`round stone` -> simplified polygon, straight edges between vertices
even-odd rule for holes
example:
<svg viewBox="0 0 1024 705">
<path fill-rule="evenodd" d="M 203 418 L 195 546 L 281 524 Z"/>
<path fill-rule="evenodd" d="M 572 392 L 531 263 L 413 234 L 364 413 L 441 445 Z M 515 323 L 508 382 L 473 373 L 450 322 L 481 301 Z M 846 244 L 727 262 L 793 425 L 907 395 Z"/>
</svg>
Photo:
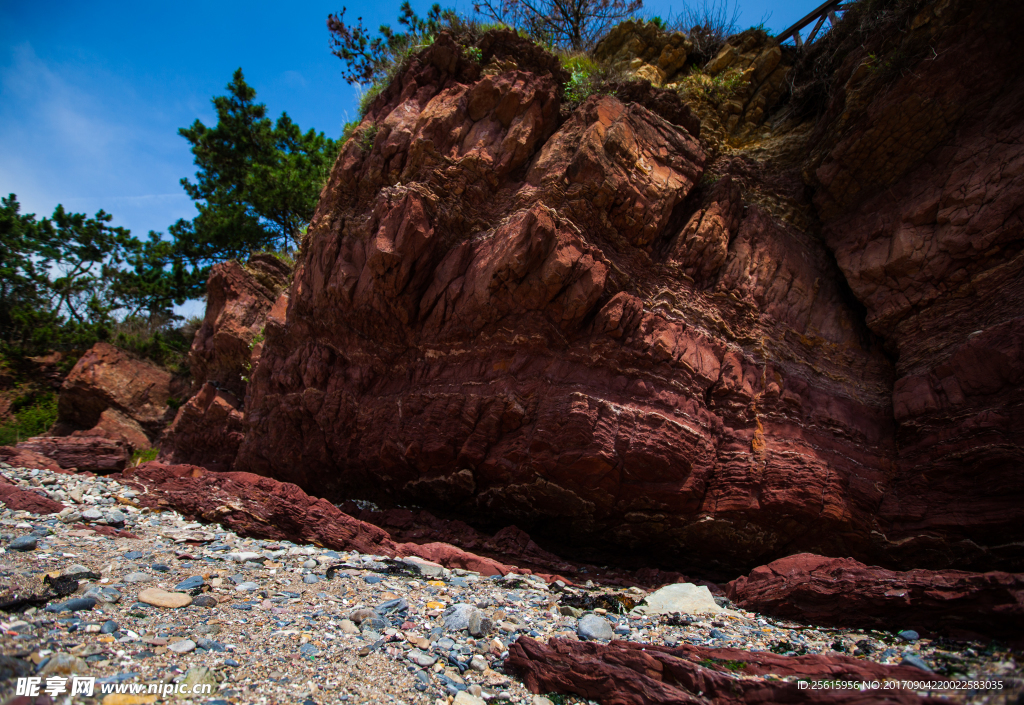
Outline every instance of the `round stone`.
<svg viewBox="0 0 1024 705">
<path fill-rule="evenodd" d="M 183 640 L 169 644 L 167 648 L 176 653 L 182 654 L 192 652 L 196 647 L 196 643 L 190 639 L 181 639 Z"/>
<path fill-rule="evenodd" d="M 7 546 L 8 550 L 23 552 L 34 550 L 37 546 L 37 541 L 35 537 L 30 535 L 14 538 Z"/>
<path fill-rule="evenodd" d="M 613 631 L 610 623 L 603 617 L 593 614 L 586 614 L 579 620 L 577 628 L 577 633 L 580 638 L 585 640 L 602 641 L 607 641 L 613 639 Z"/>
<path fill-rule="evenodd" d="M 167 608 L 179 608 L 187 606 L 192 603 L 192 599 L 189 595 L 182 593 L 171 592 L 155 588 L 150 588 L 139 593 L 138 597 L 138 601 L 155 606 Z"/>
</svg>

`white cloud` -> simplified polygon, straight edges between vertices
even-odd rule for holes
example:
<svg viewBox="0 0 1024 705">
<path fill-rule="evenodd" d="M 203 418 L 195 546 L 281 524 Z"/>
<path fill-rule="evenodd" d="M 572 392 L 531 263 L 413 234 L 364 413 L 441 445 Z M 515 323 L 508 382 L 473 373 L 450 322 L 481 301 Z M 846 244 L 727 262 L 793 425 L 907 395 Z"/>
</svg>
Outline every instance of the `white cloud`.
<svg viewBox="0 0 1024 705">
<path fill-rule="evenodd" d="M 174 220 L 194 214 L 190 199 L 180 189 L 178 178 L 191 174 L 187 143 L 175 133 L 179 115 L 169 115 L 138 95 L 129 82 L 87 58 L 68 65 L 49 62 L 39 56 L 28 42 L 10 48 L 7 56 L 0 55 L 0 192 L 17 194 L 25 212 L 48 215 L 58 202 L 71 209 L 92 214 L 101 208 L 113 214 L 115 224 L 127 226 L 140 235 L 152 230 L 164 231 Z"/>
</svg>

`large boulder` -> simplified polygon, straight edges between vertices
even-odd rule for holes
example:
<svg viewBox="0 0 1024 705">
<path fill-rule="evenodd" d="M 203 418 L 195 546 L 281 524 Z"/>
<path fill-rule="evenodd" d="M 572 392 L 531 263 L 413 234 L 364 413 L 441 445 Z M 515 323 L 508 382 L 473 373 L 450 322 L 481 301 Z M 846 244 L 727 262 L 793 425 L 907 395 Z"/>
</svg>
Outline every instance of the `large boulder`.
<svg viewBox="0 0 1024 705">
<path fill-rule="evenodd" d="M 1024 632 L 1024 575 L 998 572 L 979 573 L 923 570 L 895 571 L 864 564 L 849 558 L 831 558 L 810 554 L 800 554 L 775 561 L 729 583 L 727 587 L 727 596 L 741 608 L 807 623 L 886 630 L 913 629 L 925 635 L 940 634 L 971 638 L 983 637 L 1019 640 Z"/>
<path fill-rule="evenodd" d="M 151 363 L 138 359 L 108 343 L 101 342 L 96 344 L 80 358 L 62 384 L 58 400 L 58 419 L 53 431 L 55 435 L 84 435 L 122 439 L 135 449 L 146 448 L 159 437 L 175 413 L 167 400 L 183 396 L 187 385 L 167 371 Z"/>
<path fill-rule="evenodd" d="M 29 454 L 43 456 L 54 462 L 63 470 L 74 470 L 99 474 L 107 474 L 121 471 L 126 467 L 132 455 L 133 447 L 122 438 L 112 438 L 92 434 L 80 436 L 50 437 L 45 436 L 33 437 L 16 445 L 15 449 L 25 460 L 29 459 Z"/>
<path fill-rule="evenodd" d="M 685 554 L 707 563 L 752 567 L 795 545 L 826 551 L 860 549 L 870 545 L 890 441 L 888 361 L 863 325 L 823 244 L 753 203 L 734 208 L 732 188 L 693 191 L 703 177 L 706 156 L 682 116 L 673 123 L 643 105 L 595 95 L 560 125 L 558 87 L 548 74 L 513 70 L 483 77 L 463 67 L 455 44 L 443 36 L 376 100 L 359 130 L 379 126 L 371 149 L 354 139 L 344 147 L 311 225 L 282 325 L 266 326 L 267 339 L 245 403 L 247 434 L 234 467 L 290 481 L 337 500 L 358 496 L 458 512 L 471 521 L 515 523 L 537 536 L 603 549 L 658 552 L 661 562 Z M 721 254 L 704 266 L 682 266 L 708 247 Z M 687 230 L 685 214 L 699 211 L 698 226 Z M 680 265 L 667 262 L 666 248 L 679 253 Z"/>
<path fill-rule="evenodd" d="M 1024 89 L 1013 73 L 1024 50 L 1000 15 L 1015 5 L 954 0 L 927 7 L 910 32 L 892 32 L 892 56 L 914 63 L 906 73 L 875 71 L 872 41 L 833 55 L 849 63 L 817 89 L 828 105 L 808 122 L 744 152 L 710 155 L 681 110 L 670 120 L 654 108 L 671 102 L 598 94 L 564 116 L 558 79 L 543 61 L 477 65 L 446 35 L 414 57 L 375 102 L 337 160 L 306 237 L 285 313 L 265 329 L 267 337 L 245 401 L 245 436 L 234 467 L 296 483 L 336 501 L 356 497 L 456 514 L 469 523 L 521 526 L 540 542 L 571 544 L 578 550 L 720 569 L 729 577 L 797 551 L 847 556 L 886 567 L 1024 569 L 1024 484 L 1021 479 L 1024 365 L 1020 332 L 1024 285 L 1020 135 Z M 716 70 L 774 76 L 761 34 L 748 34 Z"/>
</svg>

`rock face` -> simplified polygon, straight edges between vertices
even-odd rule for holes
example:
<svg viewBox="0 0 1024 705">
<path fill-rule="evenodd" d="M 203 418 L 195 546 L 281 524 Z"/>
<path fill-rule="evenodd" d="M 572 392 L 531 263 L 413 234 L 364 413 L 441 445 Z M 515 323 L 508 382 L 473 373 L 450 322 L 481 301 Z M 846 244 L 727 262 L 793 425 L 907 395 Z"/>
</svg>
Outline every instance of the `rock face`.
<svg viewBox="0 0 1024 705">
<path fill-rule="evenodd" d="M 615 26 L 596 46 L 594 54 L 598 60 L 632 70 L 639 78 L 647 80 L 654 86 L 660 86 L 673 78 L 685 66 L 692 44 L 684 34 L 677 32 L 663 32 L 653 23 L 629 20 Z"/>
<path fill-rule="evenodd" d="M 295 485 L 242 472 L 210 472 L 201 467 L 148 462 L 127 470 L 117 479 L 146 489 L 138 501 L 149 507 L 170 507 L 195 518 L 222 524 L 244 535 L 314 544 L 331 548 L 395 557 L 416 556 L 447 567 L 476 571 L 484 575 L 504 575 L 516 569 L 495 560 L 468 552 L 449 544 L 434 542 L 421 545 L 394 542 L 386 531 L 348 515 L 326 500 L 309 496 Z M 551 580 L 560 577 L 538 574 Z"/>
<path fill-rule="evenodd" d="M 510 647 L 506 667 L 519 675 L 533 693 L 569 693 L 615 705 L 660 705 L 664 703 L 713 703 L 717 705 L 761 702 L 784 703 L 938 703 L 942 700 L 920 697 L 912 690 L 821 690 L 801 689 L 796 682 L 763 679 L 737 679 L 735 675 L 762 676 L 773 674 L 778 678 L 792 676 L 808 680 L 843 681 L 921 680 L 923 671 L 907 666 L 885 666 L 841 655 L 788 657 L 765 652 L 753 652 L 730 648 L 716 649 L 694 646 L 669 647 L 620 641 L 605 644 L 572 641 L 560 638 L 550 639 L 546 644 L 521 635 Z"/>
<path fill-rule="evenodd" d="M 868 542 L 871 521 L 861 509 L 879 503 L 882 458 L 887 450 L 887 361 L 846 301 L 838 272 L 821 244 L 754 205 L 742 212 L 725 202 L 733 190 L 709 190 L 696 226 L 688 230 L 686 197 L 701 178 L 706 158 L 693 134 L 637 103 L 626 105 L 610 95 L 591 98 L 558 127 L 558 92 L 550 77 L 516 71 L 477 79 L 446 39 L 413 61 L 406 75 L 377 100 L 366 119 L 381 125 L 369 153 L 354 139 L 343 151 L 314 218 L 283 326 L 267 326 L 267 342 L 250 390 L 246 436 L 235 468 L 271 475 L 339 498 L 356 494 L 455 510 L 584 543 L 593 537 L 638 549 L 656 542 L 669 556 L 684 551 L 750 566 L 793 542 L 839 550 Z M 708 249 L 726 254 L 702 267 L 696 283 L 655 244 L 687 263 Z M 809 536 L 802 526 L 809 521 L 831 528 Z"/>
<path fill-rule="evenodd" d="M 938 634 L 974 638 L 979 634 L 1004 640 L 1020 640 L 1024 630 L 1024 575 L 993 572 L 987 573 L 917 570 L 899 572 L 865 565 L 854 560 L 800 554 L 775 561 L 729 583 L 726 595 L 740 607 L 809 623 L 892 630 L 894 624 L 927 635 Z"/>
<path fill-rule="evenodd" d="M 655 555 L 660 564 L 719 568 L 732 575 L 797 551 L 850 556 L 880 564 L 1020 570 L 1024 565 L 1020 434 L 1024 372 L 1019 333 L 1022 287 L 1021 83 L 1011 77 L 1023 51 L 999 13 L 1018 12 L 1008 3 L 931 3 L 909 36 L 941 53 L 942 60 L 893 47 L 888 57 L 911 56 L 915 70 L 899 75 L 858 67 L 875 60 L 870 46 L 848 51 L 820 116 L 745 150 L 709 157 L 685 104 L 650 98 L 653 88 L 592 97 L 565 115 L 552 63 L 506 34 L 487 35 L 481 69 L 446 35 L 415 57 L 375 102 L 339 157 L 306 237 L 285 310 L 266 324 L 267 339 L 246 397 L 243 440 L 234 468 L 295 483 L 330 499 L 364 498 L 420 506 L 494 528 L 514 523 L 538 538 L 588 551 Z M 758 64 L 766 49 L 742 46 L 718 62 L 768 86 L 779 65 Z"/>
<path fill-rule="evenodd" d="M 807 169 L 816 188 L 815 203 L 824 220 L 823 235 L 852 291 L 865 308 L 866 324 L 882 338 L 895 363 L 891 398 L 897 450 L 891 488 L 879 509 L 888 536 L 908 538 L 890 551 L 903 565 L 1022 569 L 1019 541 L 1024 518 L 1024 440 L 1019 431 L 1024 420 L 1024 316 L 1024 88 L 1013 67 L 1023 59 L 1018 33 L 1024 14 L 1019 3 L 930 3 L 911 19 L 916 30 L 901 50 L 905 55 L 926 57 L 880 90 L 868 59 L 854 54 L 841 68 L 836 81 L 846 81 L 812 136 L 817 145 Z"/>
<path fill-rule="evenodd" d="M 244 266 L 235 261 L 220 263 L 212 268 L 207 284 L 207 305 L 203 323 L 196 335 L 189 353 L 194 395 L 206 384 L 212 383 L 219 389 L 230 392 L 240 399 L 244 397 L 246 384 L 243 378 L 259 355 L 253 343 L 261 334 L 268 312 L 287 283 L 290 270 L 288 266 L 272 254 L 253 255 Z"/>
<path fill-rule="evenodd" d="M 56 463 L 61 469 L 104 474 L 118 472 L 124 469 L 132 455 L 132 446 L 121 438 L 112 439 L 98 435 L 84 435 L 86 436 L 54 437 L 39 436 L 31 438 L 18 444 L 14 449 L 20 453 L 28 453 L 45 457 Z"/>
<path fill-rule="evenodd" d="M 207 306 L 203 324 L 196 335 L 189 354 L 194 394 L 180 409 L 161 442 L 161 458 L 172 463 L 194 463 L 213 470 L 230 470 L 242 439 L 242 405 L 250 372 L 258 363 L 262 348 L 262 340 L 269 315 L 283 317 L 288 298 L 282 291 L 288 282 L 290 267 L 274 255 L 257 253 L 244 266 L 232 260 L 212 267 L 207 284 Z"/>
<path fill-rule="evenodd" d="M 175 463 L 198 464 L 208 469 L 218 471 L 230 470 L 243 437 L 241 403 L 231 392 L 218 389 L 209 381 L 179 411 L 172 425 L 168 430 L 161 445 L 161 456 L 165 461 Z"/>
<path fill-rule="evenodd" d="M 150 363 L 136 359 L 108 343 L 99 342 L 80 358 L 63 383 L 58 400 L 58 419 L 54 431 L 55 435 L 93 436 L 110 440 L 122 440 L 135 449 L 148 448 L 153 440 L 157 439 L 173 416 L 173 410 L 168 404 L 168 398 L 184 396 L 185 384 L 170 373 Z"/>
</svg>

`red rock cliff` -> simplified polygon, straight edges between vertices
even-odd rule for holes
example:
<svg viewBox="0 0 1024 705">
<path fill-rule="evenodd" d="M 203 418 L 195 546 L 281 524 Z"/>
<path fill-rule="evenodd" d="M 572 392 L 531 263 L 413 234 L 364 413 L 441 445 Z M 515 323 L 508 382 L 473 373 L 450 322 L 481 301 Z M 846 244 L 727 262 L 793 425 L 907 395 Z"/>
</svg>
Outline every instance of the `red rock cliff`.
<svg viewBox="0 0 1024 705">
<path fill-rule="evenodd" d="M 556 60 L 508 33 L 492 32 L 483 40 L 483 64 L 472 63 L 446 34 L 414 59 L 377 100 L 338 158 L 307 236 L 284 317 L 268 318 L 262 357 L 247 391 L 244 441 L 234 468 L 277 477 L 329 498 L 365 497 L 424 506 L 494 526 L 512 522 L 550 540 L 735 570 L 801 551 L 928 567 L 1021 568 L 1024 507 L 1021 472 L 1022 331 L 1022 87 L 1011 73 L 1023 53 L 997 19 L 1009 6 L 927 2 L 913 29 L 936 49 L 893 82 L 862 77 L 867 52 L 849 54 L 825 113 L 744 149 L 709 155 L 697 121 L 676 94 L 650 89 L 595 96 L 571 112 L 562 107 Z"/>
</svg>

